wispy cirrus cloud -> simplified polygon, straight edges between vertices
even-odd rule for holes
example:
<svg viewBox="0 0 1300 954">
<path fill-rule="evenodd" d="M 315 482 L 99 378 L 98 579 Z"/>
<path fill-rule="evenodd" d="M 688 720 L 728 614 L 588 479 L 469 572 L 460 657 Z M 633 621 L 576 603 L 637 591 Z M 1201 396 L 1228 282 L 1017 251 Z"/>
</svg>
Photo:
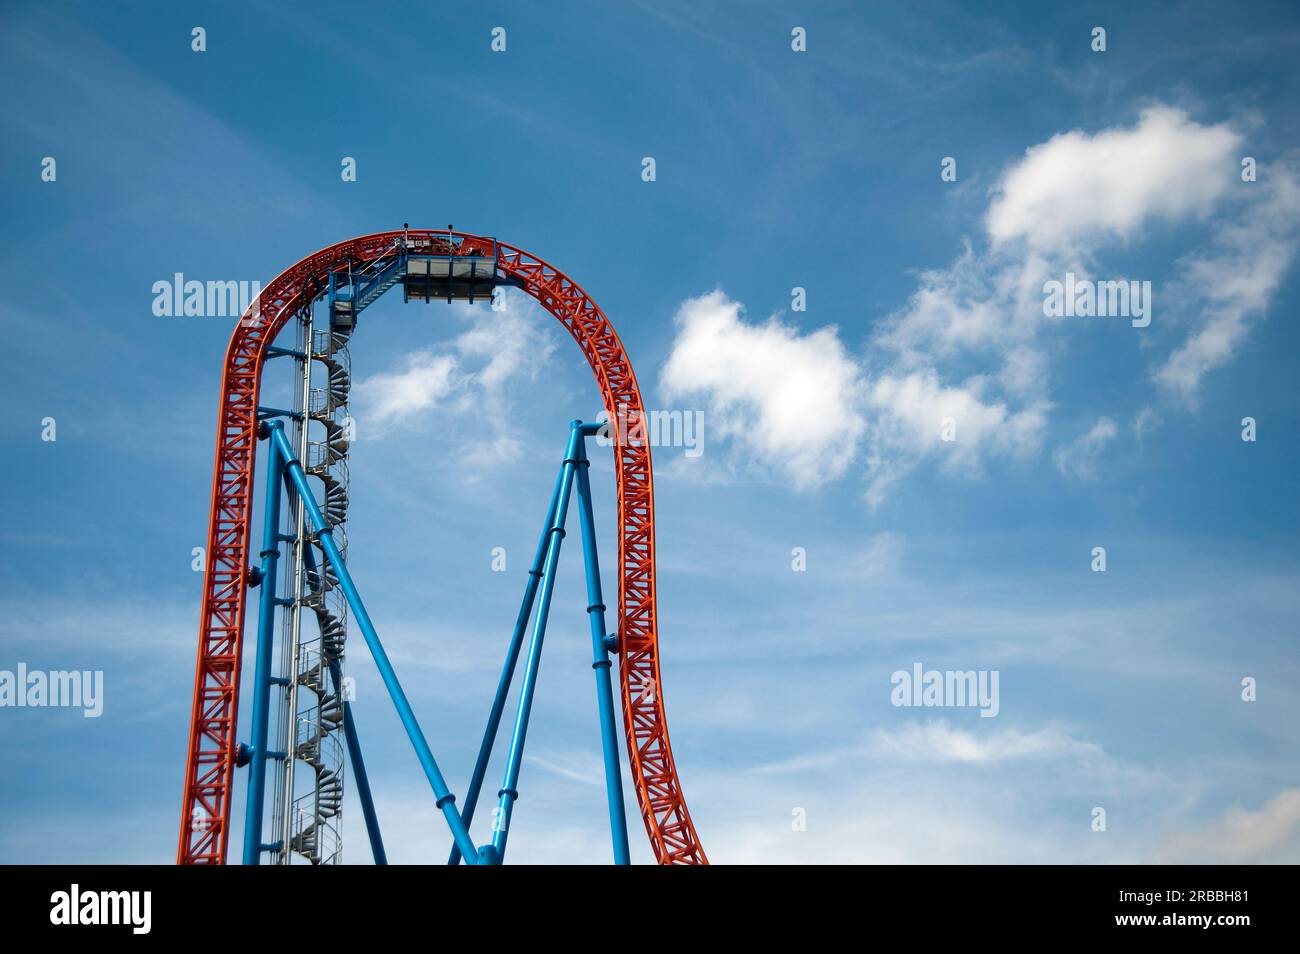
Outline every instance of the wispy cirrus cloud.
<svg viewBox="0 0 1300 954">
<path fill-rule="evenodd" d="M 873 735 L 872 748 L 874 752 L 908 760 L 988 764 L 1025 759 L 1076 758 L 1085 762 L 1099 762 L 1107 757 L 1099 744 L 1077 738 L 1055 723 L 1033 731 L 1011 727 L 979 732 L 957 728 L 942 719 L 921 724 L 912 723 L 895 730 L 880 730 Z"/>
<path fill-rule="evenodd" d="M 1098 470 L 1098 461 L 1103 449 L 1115 439 L 1119 432 L 1118 426 L 1111 418 L 1103 416 L 1087 431 L 1072 442 L 1057 449 L 1053 455 L 1054 464 L 1063 476 L 1080 480 L 1091 480 L 1096 478 Z"/>
<path fill-rule="evenodd" d="M 1154 376 L 1160 387 L 1187 405 L 1195 406 L 1204 376 L 1230 362 L 1246 340 L 1254 323 L 1265 315 L 1296 254 L 1300 238 L 1300 161 L 1289 159 L 1262 168 L 1260 181 L 1248 186 L 1256 192 L 1237 214 L 1217 225 L 1210 249 L 1195 253 L 1183 263 L 1180 285 L 1174 293 L 1188 301 L 1198 316 L 1184 342 L 1157 369 Z"/>
<path fill-rule="evenodd" d="M 202 103 L 187 97 L 108 43 L 80 16 L 46 7 L 15 13 L 0 32 L 0 55 L 8 67 L 25 77 L 24 108 L 0 105 L 0 127 L 9 139 L 43 144 L 66 171 L 76 170 L 83 176 L 93 173 L 99 212 L 120 227 L 124 222 L 152 227 L 161 221 L 184 221 L 185 227 L 226 238 L 247 228 L 250 221 L 273 218 L 294 220 L 310 214 L 317 223 L 331 212 L 312 201 L 312 188 L 245 131 L 222 119 Z"/>
<path fill-rule="evenodd" d="M 1099 744 L 1076 737 L 1056 723 L 1030 730 L 1015 727 L 989 728 L 974 731 L 957 727 L 947 720 L 937 719 L 922 723 L 910 722 L 897 728 L 875 730 L 860 744 L 842 748 L 828 749 L 757 767 L 759 774 L 785 774 L 832 768 L 850 761 L 877 759 L 911 762 L 991 764 L 1024 759 L 1073 759 L 1083 764 L 1099 764 L 1110 761 Z"/>
</svg>

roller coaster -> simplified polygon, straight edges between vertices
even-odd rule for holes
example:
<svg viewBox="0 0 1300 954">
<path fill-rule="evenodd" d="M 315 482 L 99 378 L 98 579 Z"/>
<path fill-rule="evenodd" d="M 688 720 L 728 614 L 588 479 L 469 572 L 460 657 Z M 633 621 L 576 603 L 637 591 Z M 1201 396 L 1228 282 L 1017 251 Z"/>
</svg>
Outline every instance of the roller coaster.
<svg viewBox="0 0 1300 954">
<path fill-rule="evenodd" d="M 569 504 L 576 493 L 614 862 L 630 862 L 612 678 L 619 683 L 624 744 L 640 814 L 654 857 L 661 864 L 707 864 L 684 799 L 668 737 L 659 661 L 653 484 L 649 441 L 635 426 L 646 414 L 631 363 L 612 324 L 591 297 L 565 274 L 530 253 L 492 238 L 454 231 L 402 228 L 337 243 L 302 259 L 269 283 L 240 319 L 226 353 L 222 380 L 197 659 L 177 857 L 180 864 L 225 864 L 232 830 L 232 792 L 238 770 L 248 771 L 242 850 L 244 864 L 332 864 L 342 861 L 341 831 L 346 750 L 375 864 L 387 860 L 344 670 L 350 621 L 360 631 L 452 835 L 449 864 L 503 864 Z M 627 409 L 609 422 L 573 422 L 462 807 L 450 790 L 347 567 L 350 347 L 361 311 L 400 284 L 405 301 L 483 301 L 511 287 L 531 296 L 566 328 L 590 364 L 606 409 Z M 619 587 L 615 631 L 607 631 L 597 554 L 586 442 L 597 433 L 611 436 L 615 470 Z M 522 653 L 525 662 L 489 841 L 476 842 L 470 829 Z M 246 606 L 257 589 L 257 623 L 249 742 L 237 735 Z M 263 368 L 270 359 L 294 362 L 294 402 L 286 409 L 260 402 Z M 264 442 L 262 543 L 254 566 L 251 548 L 255 468 Z"/>
</svg>

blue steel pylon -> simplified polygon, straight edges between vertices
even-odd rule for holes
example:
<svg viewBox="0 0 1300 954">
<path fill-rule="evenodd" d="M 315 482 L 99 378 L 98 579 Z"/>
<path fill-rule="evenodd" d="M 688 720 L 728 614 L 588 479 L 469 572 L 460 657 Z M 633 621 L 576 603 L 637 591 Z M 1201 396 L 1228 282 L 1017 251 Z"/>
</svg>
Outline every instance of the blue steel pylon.
<svg viewBox="0 0 1300 954">
<path fill-rule="evenodd" d="M 377 634 L 281 422 L 268 419 L 259 433 L 269 444 L 262 565 L 257 575 L 261 585 L 254 693 L 253 734 L 245 825 L 244 863 L 256 864 L 264 846 L 261 842 L 266 760 L 277 755 L 267 751 L 272 636 L 275 606 L 279 605 L 274 584 L 279 542 L 280 482 L 301 499 L 306 516 L 337 579 L 426 775 L 454 838 L 449 863 L 502 864 L 513 805 L 518 797 L 518 781 L 569 502 L 575 485 L 578 496 L 593 655 L 614 860 L 617 865 L 630 862 L 618 753 L 618 736 L 613 703 L 610 654 L 617 651 L 617 638 L 606 635 L 585 438 L 599 432 L 605 425 L 571 421 L 568 442 L 512 635 L 467 794 L 464 813 L 456 810 L 455 797 L 449 790 Z M 537 605 L 504 778 L 498 797 L 491 843 L 476 848 L 469 830 L 538 591 L 542 594 Z M 375 863 L 387 863 L 350 704 L 344 703 L 345 734 Z M 337 662 L 330 668 L 336 683 L 341 679 Z"/>
<path fill-rule="evenodd" d="M 595 675 L 614 858 L 616 864 L 630 864 L 625 812 L 622 797 L 617 735 L 610 678 L 610 651 L 616 648 L 606 639 L 604 612 L 595 535 L 585 438 L 599 432 L 605 425 L 571 421 L 567 447 L 535 554 L 468 790 L 464 817 L 468 823 L 473 817 L 538 589 L 542 592 L 534 622 L 505 773 L 494 818 L 492 849 L 503 858 L 513 806 L 518 797 L 517 785 L 552 595 L 571 491 L 576 481 L 578 492 Z M 462 853 L 454 844 L 447 863 L 457 865 Z"/>
</svg>

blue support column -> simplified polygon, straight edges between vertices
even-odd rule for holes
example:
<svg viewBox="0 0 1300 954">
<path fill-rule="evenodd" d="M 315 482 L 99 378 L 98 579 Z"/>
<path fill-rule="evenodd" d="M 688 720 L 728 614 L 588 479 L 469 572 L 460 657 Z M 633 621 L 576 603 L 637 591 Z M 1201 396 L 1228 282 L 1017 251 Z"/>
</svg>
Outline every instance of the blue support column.
<svg viewBox="0 0 1300 954">
<path fill-rule="evenodd" d="M 478 863 L 482 860 L 465 824 L 454 803 L 455 798 L 449 790 L 371 620 L 333 538 L 332 532 L 312 494 L 305 471 L 295 456 L 281 425 L 277 420 L 267 424 L 271 441 L 280 449 L 286 469 L 296 488 L 321 547 L 338 577 L 341 588 L 356 620 L 436 798 L 436 804 L 443 813 L 454 839 L 469 863 Z"/>
<path fill-rule="evenodd" d="M 372 853 L 375 865 L 387 865 L 387 859 L 371 792 L 350 702 L 344 699 L 343 703 L 345 739 Z M 341 665 L 336 661 L 329 665 L 336 689 L 343 695 Z"/>
<path fill-rule="evenodd" d="M 589 462 L 582 439 L 577 446 L 578 456 L 576 474 L 579 513 L 583 545 L 589 621 L 593 656 L 592 666 L 595 675 L 612 843 L 615 865 L 630 865 L 630 857 L 618 751 L 619 742 L 610 677 L 611 671 L 610 653 L 606 645 L 605 610 L 602 593 L 589 474 Z"/>
<path fill-rule="evenodd" d="M 264 807 L 272 660 L 278 560 L 281 492 L 280 486 L 284 465 L 279 449 L 271 445 L 268 453 L 263 522 L 263 547 L 261 551 L 259 612 L 252 713 L 252 753 L 247 794 L 244 828 L 243 864 L 256 866 L 260 861 Z"/>
<path fill-rule="evenodd" d="M 496 737 L 539 584 L 542 576 L 543 564 L 560 494 L 565 471 L 563 464 L 558 474 L 545 521 L 528 575 L 527 582 L 486 726 L 467 793 L 462 815 L 467 826 L 471 824 Z M 456 865 L 461 857 L 460 849 L 453 844 L 448 861 L 448 865 Z"/>
<path fill-rule="evenodd" d="M 499 794 L 498 816 L 494 825 L 491 860 L 498 863 L 503 862 L 513 804 L 518 797 L 517 789 L 523 751 L 540 662 L 540 657 L 555 580 L 556 567 L 564 534 L 564 525 L 577 461 L 578 445 L 582 438 L 580 421 L 572 423 L 559 483 L 559 493 L 548 535 L 538 608 L 534 623 L 503 784 Z"/>
</svg>

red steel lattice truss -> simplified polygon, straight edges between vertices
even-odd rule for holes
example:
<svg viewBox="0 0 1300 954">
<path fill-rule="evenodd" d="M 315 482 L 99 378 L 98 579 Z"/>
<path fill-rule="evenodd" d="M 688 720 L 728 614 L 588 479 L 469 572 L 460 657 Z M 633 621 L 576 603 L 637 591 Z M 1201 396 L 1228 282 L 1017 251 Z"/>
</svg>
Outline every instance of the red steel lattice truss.
<svg viewBox="0 0 1300 954">
<path fill-rule="evenodd" d="M 266 350 L 289 319 L 311 303 L 326 285 L 330 271 L 351 264 L 354 269 L 390 252 L 402 240 L 413 254 L 497 256 L 498 273 L 533 297 L 563 324 L 587 357 L 612 420 L 624 408 L 628 422 L 643 420 L 644 404 L 630 361 L 613 326 L 595 302 L 570 278 L 530 253 L 491 239 L 452 231 L 403 230 L 371 234 L 333 245 L 301 260 L 274 279 L 242 317 L 229 345 L 224 366 L 197 662 L 178 855 L 181 864 L 223 864 L 229 836 L 246 589 L 249 571 L 252 489 L 257 441 L 259 390 Z M 682 795 L 667 732 L 659 665 L 655 575 L 655 528 L 650 445 L 630 428 L 615 444 L 619 566 L 618 649 L 623 718 L 628 757 L 641 813 L 654 855 L 660 864 L 707 863 Z"/>
</svg>

